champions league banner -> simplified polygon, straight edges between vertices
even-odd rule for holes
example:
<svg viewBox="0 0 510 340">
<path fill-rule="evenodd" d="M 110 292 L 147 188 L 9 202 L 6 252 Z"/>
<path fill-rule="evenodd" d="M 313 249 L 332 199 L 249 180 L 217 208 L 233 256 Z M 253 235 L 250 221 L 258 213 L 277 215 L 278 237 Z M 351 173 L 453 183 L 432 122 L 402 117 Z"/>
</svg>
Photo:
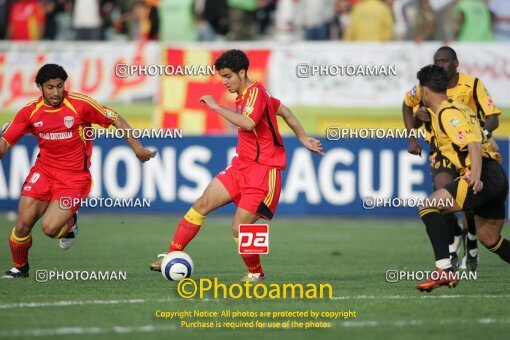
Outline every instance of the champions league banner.
<svg viewBox="0 0 510 340">
<path fill-rule="evenodd" d="M 408 153 L 406 139 L 364 139 L 322 140 L 326 154 L 322 157 L 311 152 L 302 146 L 296 138 L 286 138 L 287 166 L 282 178 L 282 193 L 276 216 L 308 215 L 323 216 L 360 216 L 410 217 L 417 216 L 417 205 L 432 192 L 427 144 L 422 140 L 423 151 L 421 158 Z M 156 139 L 143 139 L 143 144 L 158 151 L 157 156 L 149 162 L 141 164 L 127 144 L 121 139 L 97 138 L 94 143 L 91 171 L 93 178 L 93 187 L 86 204 L 80 210 L 91 212 L 168 213 L 183 213 L 198 198 L 215 175 L 227 167 L 235 153 L 236 137 L 188 137 L 182 138 Z M 12 148 L 0 164 L 0 211 L 16 211 L 21 188 L 38 153 L 35 137 L 27 136 Z M 509 173 L 509 140 L 499 138 L 498 143 L 506 172 Z M 217 211 L 221 213 L 231 213 L 236 207 L 232 204 Z M 119 201 L 133 203 L 130 208 L 115 203 Z"/>
</svg>

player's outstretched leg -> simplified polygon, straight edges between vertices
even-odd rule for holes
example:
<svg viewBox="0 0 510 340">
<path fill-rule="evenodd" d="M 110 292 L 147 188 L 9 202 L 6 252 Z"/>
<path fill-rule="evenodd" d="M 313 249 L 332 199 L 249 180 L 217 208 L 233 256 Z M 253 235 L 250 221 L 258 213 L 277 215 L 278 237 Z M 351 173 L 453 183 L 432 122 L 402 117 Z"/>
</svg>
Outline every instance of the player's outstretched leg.
<svg viewBox="0 0 510 340">
<path fill-rule="evenodd" d="M 29 276 L 29 271 L 28 254 L 29 250 L 32 245 L 32 239 L 31 232 L 32 228 L 35 223 L 45 211 L 48 205 L 48 201 L 41 201 L 22 195 L 20 199 L 18 217 L 16 225 L 13 229 L 9 238 L 9 243 L 14 266 L 1 277 L 5 279 L 21 278 L 25 278 Z"/>
<path fill-rule="evenodd" d="M 207 214 L 219 207 L 233 201 L 228 192 L 220 181 L 215 178 L 211 182 L 202 195 L 194 204 L 178 224 L 177 229 L 169 246 L 168 252 L 175 251 L 183 251 L 190 241 L 196 236 L 205 220 Z M 162 259 L 166 253 L 158 255 L 159 259 L 150 265 L 150 270 L 157 271 L 161 271 L 161 263 Z"/>
<path fill-rule="evenodd" d="M 479 239 L 481 243 L 485 245 L 487 249 L 496 254 L 503 260 L 510 263 L 510 240 L 504 239 L 501 235 L 501 231 L 505 220 L 487 219 L 479 216 L 475 216 L 476 225 Z"/>
<path fill-rule="evenodd" d="M 247 268 L 248 272 L 241 280 L 243 282 L 247 281 L 252 282 L 257 282 L 261 281 L 265 278 L 264 273 L 262 268 L 259 254 L 240 254 Z M 256 222 L 260 217 L 242 208 L 238 208 L 234 217 L 232 225 L 232 230 L 236 246 L 238 245 L 239 225 L 242 224 L 251 224 Z"/>
</svg>

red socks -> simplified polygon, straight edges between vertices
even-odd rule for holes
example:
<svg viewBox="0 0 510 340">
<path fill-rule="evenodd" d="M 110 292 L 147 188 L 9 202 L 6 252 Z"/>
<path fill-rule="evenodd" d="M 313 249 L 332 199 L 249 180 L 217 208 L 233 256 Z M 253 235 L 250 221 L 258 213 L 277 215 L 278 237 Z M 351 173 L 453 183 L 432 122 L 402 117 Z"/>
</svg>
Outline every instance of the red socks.
<svg viewBox="0 0 510 340">
<path fill-rule="evenodd" d="M 27 264 L 28 260 L 28 254 L 29 250 L 32 245 L 32 238 L 31 234 L 25 237 L 21 238 L 16 236 L 15 232 L 15 228 L 13 228 L 11 235 L 9 238 L 9 242 L 14 265 L 16 268 L 20 268 Z"/>
<path fill-rule="evenodd" d="M 191 208 L 184 217 L 179 223 L 176 231 L 169 247 L 169 251 L 182 251 L 193 238 L 195 237 L 204 221 L 206 217 L 199 213 L 193 208 Z"/>
</svg>

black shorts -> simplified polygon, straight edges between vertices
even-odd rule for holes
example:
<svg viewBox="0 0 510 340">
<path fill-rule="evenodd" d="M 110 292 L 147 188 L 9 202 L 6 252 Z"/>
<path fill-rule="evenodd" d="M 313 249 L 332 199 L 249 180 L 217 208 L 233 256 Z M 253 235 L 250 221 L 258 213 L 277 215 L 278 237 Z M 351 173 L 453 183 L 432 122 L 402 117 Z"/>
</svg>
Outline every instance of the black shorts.
<svg viewBox="0 0 510 340">
<path fill-rule="evenodd" d="M 450 193 L 457 203 L 465 211 L 472 211 L 474 215 L 478 215 L 487 219 L 505 219 L 505 203 L 508 193 L 509 187 L 507 175 L 502 167 L 497 161 L 483 157 L 481 180 L 483 183 L 483 189 L 475 195 L 471 187 L 468 187 L 468 182 L 462 178 L 458 178 L 443 187 Z"/>
<path fill-rule="evenodd" d="M 435 152 L 430 154 L 430 174 L 433 181 L 436 176 L 441 173 L 448 173 L 454 178 L 458 177 L 459 175 L 458 171 L 448 158 L 444 157 L 441 153 Z"/>
</svg>

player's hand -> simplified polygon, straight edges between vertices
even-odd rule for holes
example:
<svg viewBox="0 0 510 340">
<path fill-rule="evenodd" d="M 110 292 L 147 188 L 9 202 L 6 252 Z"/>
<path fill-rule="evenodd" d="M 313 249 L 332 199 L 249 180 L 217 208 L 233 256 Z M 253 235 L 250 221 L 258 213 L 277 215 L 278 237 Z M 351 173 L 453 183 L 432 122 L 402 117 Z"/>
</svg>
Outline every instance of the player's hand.
<svg viewBox="0 0 510 340">
<path fill-rule="evenodd" d="M 306 136 L 307 137 L 302 138 L 301 142 L 305 147 L 311 151 L 323 156 L 324 155 L 322 143 L 318 140 L 314 138 Z"/>
<path fill-rule="evenodd" d="M 139 160 L 139 161 L 143 163 L 151 159 L 152 158 L 154 158 L 157 153 L 157 151 L 153 151 L 146 148 L 142 148 L 140 149 L 135 151 L 136 156 Z"/>
<path fill-rule="evenodd" d="M 422 148 L 420 144 L 419 144 L 415 138 L 409 138 L 408 148 L 408 152 L 415 155 L 419 155 L 421 158 L 421 154 Z"/>
<path fill-rule="evenodd" d="M 213 110 L 217 110 L 220 106 L 219 105 L 215 100 L 212 95 L 205 95 L 201 97 L 200 96 L 200 101 L 202 104 L 206 104 L 209 108 Z"/>
<path fill-rule="evenodd" d="M 476 178 L 469 173 L 466 173 L 463 177 L 468 183 L 468 185 L 470 188 L 471 186 L 474 193 L 475 194 L 476 194 L 481 191 L 482 191 L 483 187 L 483 182 L 478 178 Z"/>
<path fill-rule="evenodd" d="M 418 108 L 418 109 L 415 113 L 415 117 L 424 122 L 430 122 L 430 115 L 426 108 L 423 106 L 422 106 Z"/>
</svg>

